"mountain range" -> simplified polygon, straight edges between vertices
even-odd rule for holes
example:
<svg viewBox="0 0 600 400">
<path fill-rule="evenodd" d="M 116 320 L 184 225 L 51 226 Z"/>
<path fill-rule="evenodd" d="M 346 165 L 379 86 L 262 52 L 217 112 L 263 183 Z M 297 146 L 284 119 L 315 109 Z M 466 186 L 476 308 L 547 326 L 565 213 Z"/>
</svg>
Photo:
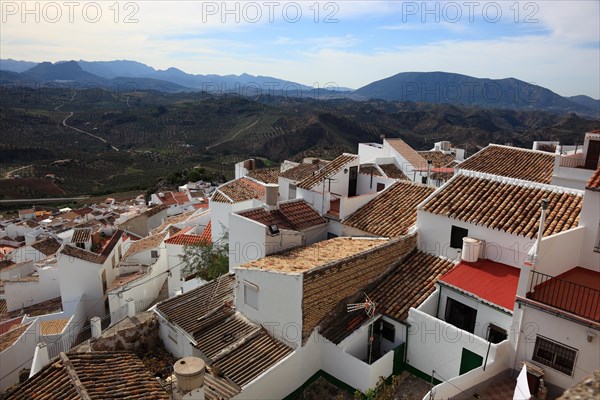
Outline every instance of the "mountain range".
<svg viewBox="0 0 600 400">
<path fill-rule="evenodd" d="M 12 84 L 37 85 L 48 83 L 61 84 L 95 85 L 109 89 L 122 89 L 128 86 L 140 90 L 154 90 L 167 93 L 190 92 L 236 93 L 248 97 L 265 95 L 319 98 L 346 98 L 358 101 L 377 99 L 392 101 L 473 106 L 492 109 L 541 110 L 559 114 L 574 113 L 584 116 L 600 119 L 600 101 L 587 96 L 564 97 L 546 88 L 513 78 L 497 79 L 479 78 L 447 72 L 404 72 L 369 84 L 353 91 L 345 88 L 315 89 L 302 84 L 269 76 L 237 75 L 208 75 L 190 74 L 173 67 L 165 70 L 157 70 L 143 63 L 125 60 L 107 61 L 69 61 L 53 63 L 47 62 L 39 63 L 2 59 L 0 63 L 0 83 L 4 85 Z"/>
</svg>

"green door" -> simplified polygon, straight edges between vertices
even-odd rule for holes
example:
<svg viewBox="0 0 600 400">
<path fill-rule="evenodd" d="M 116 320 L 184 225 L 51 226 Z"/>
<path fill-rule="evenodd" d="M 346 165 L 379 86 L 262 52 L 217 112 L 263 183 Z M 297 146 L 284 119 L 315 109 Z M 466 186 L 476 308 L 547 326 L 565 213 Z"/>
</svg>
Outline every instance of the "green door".
<svg viewBox="0 0 600 400">
<path fill-rule="evenodd" d="M 475 353 L 463 348 L 462 353 L 460 369 L 459 376 L 481 366 L 483 363 L 483 357 Z"/>
<path fill-rule="evenodd" d="M 405 342 L 394 348 L 393 369 L 393 375 L 397 375 L 401 373 L 403 369 L 404 365 L 405 347 Z"/>
</svg>

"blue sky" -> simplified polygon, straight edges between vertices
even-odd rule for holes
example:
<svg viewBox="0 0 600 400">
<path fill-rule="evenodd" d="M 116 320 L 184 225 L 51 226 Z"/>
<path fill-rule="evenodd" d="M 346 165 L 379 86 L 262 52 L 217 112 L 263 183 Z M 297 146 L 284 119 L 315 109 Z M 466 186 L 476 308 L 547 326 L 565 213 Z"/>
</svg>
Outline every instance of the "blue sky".
<svg viewBox="0 0 600 400">
<path fill-rule="evenodd" d="M 69 9 L 64 2 L 28 2 L 28 10 L 23 10 L 22 3 L 2 0 L 2 32 L 0 36 L 1 57 L 36 61 L 132 59 L 163 69 L 173 66 L 190 73 L 240 74 L 267 75 L 311 85 L 323 86 L 332 81 L 341 86 L 355 88 L 400 72 L 441 70 L 480 77 L 498 78 L 513 77 L 544 86 L 563 95 L 584 94 L 600 98 L 600 2 L 560 0 L 536 1 L 417 1 L 305 1 L 291 2 L 269 1 L 149 1 L 121 2 L 107 1 L 78 1 L 74 9 Z"/>
</svg>

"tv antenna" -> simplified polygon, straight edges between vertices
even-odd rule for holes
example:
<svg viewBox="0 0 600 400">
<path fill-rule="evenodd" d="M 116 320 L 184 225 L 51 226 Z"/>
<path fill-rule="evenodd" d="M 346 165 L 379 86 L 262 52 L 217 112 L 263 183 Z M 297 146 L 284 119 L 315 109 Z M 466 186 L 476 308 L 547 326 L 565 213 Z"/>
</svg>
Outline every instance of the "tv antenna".
<svg viewBox="0 0 600 400">
<path fill-rule="evenodd" d="M 369 323 L 375 315 L 376 303 L 371 300 L 365 292 L 365 301 L 361 303 L 353 303 L 347 304 L 347 312 L 353 312 L 359 310 L 364 310 L 369 318 Z M 372 354 L 374 338 L 373 325 L 374 324 L 370 323 L 368 331 L 368 364 L 371 365 L 372 361 Z"/>
</svg>

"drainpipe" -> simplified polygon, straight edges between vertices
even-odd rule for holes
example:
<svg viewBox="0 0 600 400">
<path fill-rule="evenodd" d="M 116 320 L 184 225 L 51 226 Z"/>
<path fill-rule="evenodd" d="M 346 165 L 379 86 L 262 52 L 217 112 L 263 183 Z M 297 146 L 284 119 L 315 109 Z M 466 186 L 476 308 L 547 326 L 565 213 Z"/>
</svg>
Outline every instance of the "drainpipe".
<svg viewBox="0 0 600 400">
<path fill-rule="evenodd" d="M 539 260 L 538 258 L 542 239 L 543 235 L 546 216 L 548 205 L 548 199 L 541 199 L 541 213 L 540 220 L 536 242 L 535 252 L 533 256 L 532 265 L 532 270 L 535 271 Z"/>
</svg>

